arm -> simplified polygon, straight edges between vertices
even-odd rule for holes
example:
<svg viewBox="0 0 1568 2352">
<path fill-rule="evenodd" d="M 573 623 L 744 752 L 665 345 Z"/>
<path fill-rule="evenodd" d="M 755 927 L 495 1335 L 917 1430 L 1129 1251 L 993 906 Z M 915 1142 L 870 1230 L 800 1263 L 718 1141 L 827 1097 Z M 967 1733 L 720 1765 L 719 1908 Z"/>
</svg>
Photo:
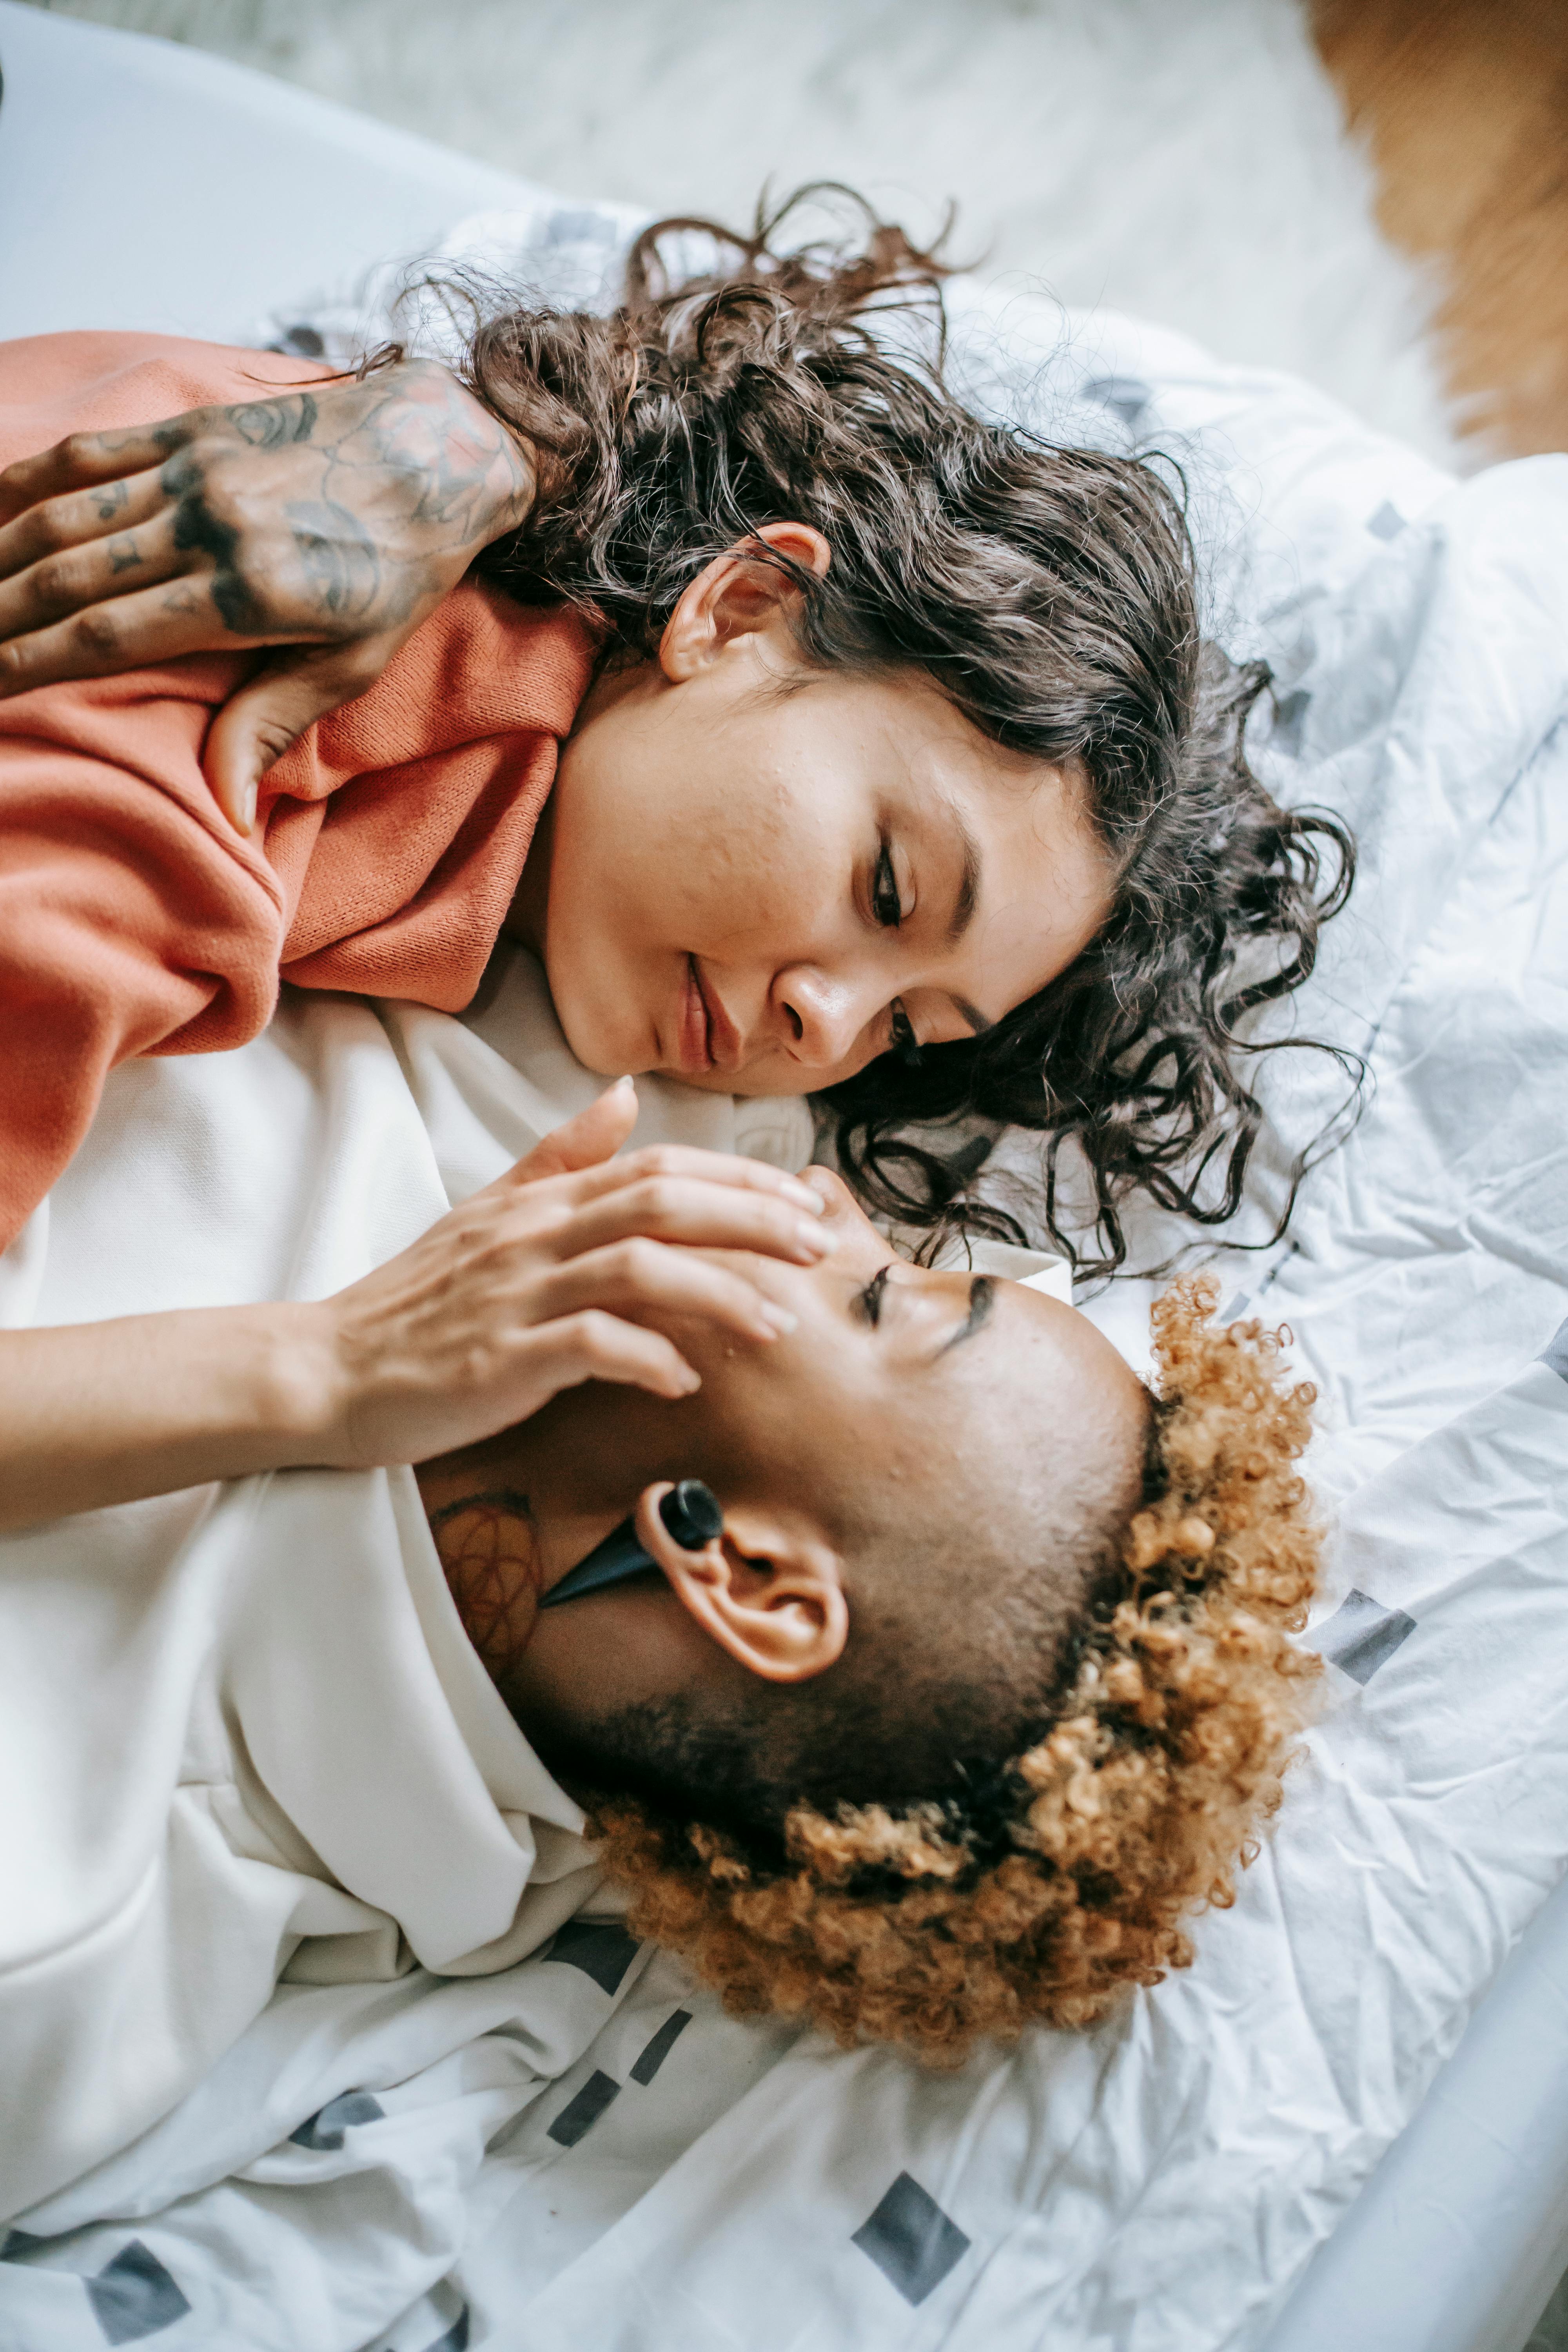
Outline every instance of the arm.
<svg viewBox="0 0 1568 2352">
<path fill-rule="evenodd" d="M 236 838 L 215 811 L 199 763 L 211 706 L 233 682 L 234 663 L 201 662 L 128 685 L 58 688 L 0 708 L 0 1248 L 9 1244 L 76 1154 L 111 1069 L 130 1057 L 161 1051 L 223 1048 L 255 1034 L 270 1017 L 284 922 L 279 884 L 257 848 Z"/>
<path fill-rule="evenodd" d="M 0 1529 L 279 1466 L 363 1467 L 423 1460 L 479 1441 L 530 1416 L 562 1390 L 591 1379 L 637 1385 L 672 1400 L 692 1392 L 699 1379 L 660 1324 L 695 1318 L 763 1345 L 790 1322 L 742 1273 L 698 1254 L 704 1249 L 742 1250 L 812 1264 L 831 1247 L 811 1188 L 763 1164 L 668 1147 L 611 1159 L 636 1118 L 636 1091 L 623 1081 L 500 1180 L 443 1219 L 406 1252 L 327 1301 L 172 1312 L 78 1327 L 0 1333 Z"/>
<path fill-rule="evenodd" d="M 524 447 L 441 367 L 415 361 L 376 371 L 361 381 L 334 380 L 121 431 L 78 434 L 0 475 L 0 697 L 65 679 L 111 675 L 201 651 L 284 646 L 226 705 L 212 730 L 204 759 L 210 785 L 232 822 L 248 832 L 258 776 L 311 721 L 364 690 L 488 543 L 525 520 L 534 490 L 531 463 Z"/>
</svg>

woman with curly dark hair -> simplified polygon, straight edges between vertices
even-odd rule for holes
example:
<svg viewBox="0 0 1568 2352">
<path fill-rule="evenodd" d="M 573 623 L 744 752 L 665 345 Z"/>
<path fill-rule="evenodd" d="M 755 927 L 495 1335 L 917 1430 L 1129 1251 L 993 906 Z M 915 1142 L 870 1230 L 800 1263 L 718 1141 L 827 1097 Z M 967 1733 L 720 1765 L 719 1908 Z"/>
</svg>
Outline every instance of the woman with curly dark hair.
<svg viewBox="0 0 1568 2352">
<path fill-rule="evenodd" d="M 946 385 L 940 341 L 878 335 L 889 310 L 923 302 L 939 328 L 941 264 L 868 214 L 858 243 L 778 251 L 779 214 L 742 238 L 695 223 L 660 224 L 633 247 L 623 302 L 608 316 L 510 310 L 477 316 L 461 376 L 389 360 L 346 385 L 247 356 L 262 396 L 146 425 L 117 375 L 120 432 L 79 435 L 0 479 L 16 518 L 0 536 L 0 619 L 4 752 L 24 821 L 0 827 L 11 1006 L 10 1231 L 62 1168 L 115 1061 L 238 1043 L 265 1021 L 279 979 L 463 1006 L 503 922 L 540 954 L 568 1043 L 590 1070 L 655 1070 L 724 1092 L 816 1096 L 862 1199 L 909 1227 L 1009 1229 L 974 1182 L 1004 1125 L 1044 1134 L 1044 1225 L 1081 1253 L 1055 1194 L 1058 1154 L 1078 1146 L 1093 1181 L 1091 1267 L 1122 1262 L 1121 1203 L 1137 1189 L 1207 1223 L 1233 1211 L 1259 1120 L 1237 1024 L 1310 971 L 1318 928 L 1350 887 L 1352 844 L 1332 819 L 1279 809 L 1248 769 L 1242 731 L 1266 675 L 1235 669 L 1200 638 L 1191 545 L 1176 495 L 1152 467 L 975 418 Z M 57 683 L 197 651 L 307 641 L 311 649 L 247 684 L 203 735 L 239 678 L 232 660 L 135 693 L 138 723 L 176 707 L 177 757 L 138 741 L 131 847 L 119 772 L 82 826 L 60 757 L 101 759 L 102 688 Z M 716 239 L 716 267 L 673 283 L 660 257 L 666 231 L 698 227 Z M 76 904 L 83 831 L 94 832 L 96 881 Z M 349 709 L 292 739 L 302 722 L 375 678 Z M 73 691 L 98 718 L 37 719 Z"/>
</svg>

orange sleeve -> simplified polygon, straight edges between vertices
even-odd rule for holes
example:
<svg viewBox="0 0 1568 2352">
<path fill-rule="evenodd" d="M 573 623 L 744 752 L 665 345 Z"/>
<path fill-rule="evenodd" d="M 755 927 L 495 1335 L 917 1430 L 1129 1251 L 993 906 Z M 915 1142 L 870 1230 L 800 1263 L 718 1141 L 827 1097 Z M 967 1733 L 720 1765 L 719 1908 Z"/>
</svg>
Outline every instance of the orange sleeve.
<svg viewBox="0 0 1568 2352">
<path fill-rule="evenodd" d="M 275 1000 L 282 919 L 280 887 L 263 858 L 225 826 L 201 778 L 200 753 L 212 705 L 227 691 L 237 667 L 231 660 L 200 660 L 123 678 L 40 689 L 0 705 L 0 1246 L 9 1243 L 73 1156 L 89 1124 L 110 1069 L 138 1053 L 216 1049 L 240 1043 L 266 1023 Z"/>
<path fill-rule="evenodd" d="M 0 704 L 0 1248 L 13 1238 L 80 1144 L 111 1067 L 139 1052 L 198 1050 L 237 1044 L 265 1023 L 276 996 L 281 891 L 262 856 L 226 827 L 200 774 L 199 755 L 211 713 L 242 675 L 237 658 L 190 660 L 123 678 L 44 688 Z M 321 372 L 306 362 L 157 337 L 80 332 L 0 342 L 0 465 L 44 447 L 76 428 L 104 429 L 172 415 L 194 405 L 295 387 Z"/>
<path fill-rule="evenodd" d="M 303 736 L 265 779 L 258 836 L 243 841 L 220 815 L 199 768 L 208 720 L 242 676 L 245 657 L 203 657 L 112 679 L 45 688 L 0 704 L 0 1249 L 8 1244 L 76 1152 L 114 1066 L 136 1055 L 227 1049 L 258 1033 L 275 1005 L 280 960 L 300 985 L 400 995 L 454 1011 L 471 1000 L 522 869 L 536 819 L 593 666 L 595 641 L 582 621 L 561 612 L 528 613 L 470 582 L 444 600 L 365 695 Z M 0 344 L 0 465 L 79 428 L 134 424 L 305 382 L 326 372 L 289 359 L 149 337 L 71 334 Z"/>
</svg>

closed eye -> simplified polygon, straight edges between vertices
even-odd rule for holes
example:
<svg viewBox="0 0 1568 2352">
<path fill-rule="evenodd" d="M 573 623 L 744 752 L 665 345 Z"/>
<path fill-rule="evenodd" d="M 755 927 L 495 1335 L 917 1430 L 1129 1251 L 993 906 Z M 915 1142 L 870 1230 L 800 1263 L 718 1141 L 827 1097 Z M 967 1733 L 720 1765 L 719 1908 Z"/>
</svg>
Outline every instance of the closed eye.
<svg viewBox="0 0 1568 2352">
<path fill-rule="evenodd" d="M 897 878 L 893 866 L 889 844 L 883 839 L 874 872 L 871 898 L 872 910 L 877 921 L 884 927 L 897 928 L 903 919 L 902 903 Z"/>
<path fill-rule="evenodd" d="M 900 1001 L 896 998 L 889 1008 L 889 1023 L 888 1049 L 907 1066 L 919 1066 L 922 1060 L 921 1048 L 912 1024 Z"/>
<path fill-rule="evenodd" d="M 856 1294 L 853 1302 L 856 1310 L 874 1329 L 879 1322 L 882 1300 L 891 1269 L 890 1265 L 886 1265 L 878 1271 L 859 1292 Z"/>
</svg>

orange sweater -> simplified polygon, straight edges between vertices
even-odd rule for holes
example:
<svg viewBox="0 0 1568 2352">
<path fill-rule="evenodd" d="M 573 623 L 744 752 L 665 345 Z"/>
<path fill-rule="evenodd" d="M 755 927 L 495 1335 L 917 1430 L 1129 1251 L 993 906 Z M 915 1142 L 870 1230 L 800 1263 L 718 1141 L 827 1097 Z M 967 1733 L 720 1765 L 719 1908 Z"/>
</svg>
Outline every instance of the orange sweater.
<svg viewBox="0 0 1568 2352">
<path fill-rule="evenodd" d="M 405 997 L 453 1012 L 471 1000 L 521 875 L 535 824 L 593 666 L 590 635 L 571 614 L 530 613 L 467 583 L 426 622 L 366 694 L 310 729 L 264 778 L 257 833 L 238 837 L 216 805 L 199 766 L 210 716 L 246 672 L 246 655 L 194 657 L 114 679 L 39 688 L 0 704 L 0 1248 L 11 1240 L 78 1149 L 111 1067 L 133 1055 L 219 1050 L 243 1044 L 270 1018 L 279 982 Z M 79 332 L 0 344 L 0 466 L 72 432 L 147 422 L 203 404 L 236 402 L 322 372 L 293 359 L 147 336 Z"/>
</svg>

